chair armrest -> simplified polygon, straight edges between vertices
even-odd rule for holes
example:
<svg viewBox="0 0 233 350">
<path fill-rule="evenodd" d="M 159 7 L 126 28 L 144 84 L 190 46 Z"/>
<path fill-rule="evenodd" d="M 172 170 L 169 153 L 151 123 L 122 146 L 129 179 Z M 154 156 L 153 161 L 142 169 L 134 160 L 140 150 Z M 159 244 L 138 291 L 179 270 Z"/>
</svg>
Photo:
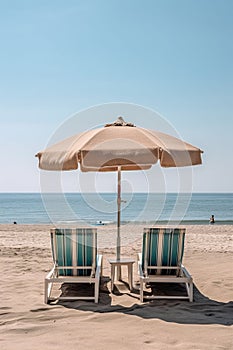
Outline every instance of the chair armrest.
<svg viewBox="0 0 233 350">
<path fill-rule="evenodd" d="M 142 261 L 142 253 L 138 253 L 137 255 L 137 259 L 138 263 L 140 263 L 141 265 Z"/>
<path fill-rule="evenodd" d="M 52 269 L 50 271 L 46 276 L 45 279 L 50 279 L 54 274 L 56 268 L 55 264 Z"/>
<path fill-rule="evenodd" d="M 185 276 L 186 277 L 190 279 L 191 280 L 192 280 L 192 276 L 190 274 L 184 266 L 185 265 L 181 265 L 181 268 L 182 272 Z"/>
<path fill-rule="evenodd" d="M 142 268 L 142 253 L 138 253 L 137 258 L 138 268 L 138 272 L 141 277 L 142 277 L 144 276 Z"/>
<path fill-rule="evenodd" d="M 102 255 L 97 255 L 97 260 L 96 273 L 96 277 L 99 277 L 101 273 L 102 263 Z"/>
</svg>

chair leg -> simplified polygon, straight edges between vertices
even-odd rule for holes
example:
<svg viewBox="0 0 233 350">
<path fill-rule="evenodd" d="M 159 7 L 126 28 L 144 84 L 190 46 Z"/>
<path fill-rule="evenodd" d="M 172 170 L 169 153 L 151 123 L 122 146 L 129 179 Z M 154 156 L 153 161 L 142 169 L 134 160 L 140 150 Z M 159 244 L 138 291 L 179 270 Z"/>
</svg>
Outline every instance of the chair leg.
<svg viewBox="0 0 233 350">
<path fill-rule="evenodd" d="M 132 264 L 128 264 L 128 280 L 130 291 L 134 290 L 133 289 L 133 279 L 132 268 Z"/>
<path fill-rule="evenodd" d="M 192 302 L 193 302 L 193 282 L 190 283 L 189 294 L 189 301 Z"/>
<path fill-rule="evenodd" d="M 98 303 L 99 297 L 99 279 L 95 281 L 94 294 L 95 292 L 95 298 L 94 302 L 97 303 Z"/>
<path fill-rule="evenodd" d="M 44 300 L 45 304 L 48 304 L 48 282 L 46 278 L 45 280 L 44 295 Z"/>
<path fill-rule="evenodd" d="M 49 302 L 52 290 L 53 284 L 53 282 L 49 282 L 49 280 L 47 279 L 45 279 L 45 286 L 44 290 L 45 288 L 44 295 L 44 301 L 47 305 Z"/>
<path fill-rule="evenodd" d="M 191 281 L 192 282 L 187 282 L 186 285 L 186 289 L 189 299 L 190 302 L 193 302 L 193 282 Z"/>
<path fill-rule="evenodd" d="M 140 301 L 142 304 L 143 300 L 143 279 L 140 279 Z"/>
</svg>

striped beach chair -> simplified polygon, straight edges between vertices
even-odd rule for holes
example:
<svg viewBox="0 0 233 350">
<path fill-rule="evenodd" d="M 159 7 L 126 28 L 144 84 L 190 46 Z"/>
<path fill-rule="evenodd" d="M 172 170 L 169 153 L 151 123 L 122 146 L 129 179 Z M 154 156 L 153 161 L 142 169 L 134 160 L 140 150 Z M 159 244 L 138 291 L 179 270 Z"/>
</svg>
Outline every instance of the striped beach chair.
<svg viewBox="0 0 233 350">
<path fill-rule="evenodd" d="M 54 266 L 45 279 L 45 303 L 48 303 L 55 298 L 51 298 L 53 283 L 94 283 L 94 296 L 89 296 L 85 295 L 81 296 L 65 296 L 61 294 L 61 296 L 54 299 L 56 300 L 76 300 L 80 299 L 84 300 L 89 299 L 93 300 L 98 304 L 99 294 L 99 287 L 102 265 L 102 256 L 97 254 L 97 230 L 94 228 L 63 228 L 51 229 L 51 243 Z"/>
<path fill-rule="evenodd" d="M 193 300 L 193 282 L 192 278 L 186 269 L 182 264 L 184 250 L 185 228 L 144 228 L 143 237 L 142 253 L 138 255 L 138 268 L 140 279 L 140 300 L 142 303 L 145 298 L 154 299 L 188 299 L 191 303 Z M 149 286 L 156 283 L 181 283 L 185 284 L 187 293 L 184 295 L 158 295 L 160 294 L 145 296 L 144 293 L 144 285 Z"/>
</svg>

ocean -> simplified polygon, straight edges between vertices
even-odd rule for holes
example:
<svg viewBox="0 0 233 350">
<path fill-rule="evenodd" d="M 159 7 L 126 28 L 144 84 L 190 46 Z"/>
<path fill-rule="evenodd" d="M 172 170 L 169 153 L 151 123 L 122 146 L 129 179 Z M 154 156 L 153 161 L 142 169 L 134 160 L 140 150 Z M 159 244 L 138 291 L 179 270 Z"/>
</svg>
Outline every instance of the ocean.
<svg viewBox="0 0 233 350">
<path fill-rule="evenodd" d="M 19 224 L 41 224 L 54 223 L 58 224 L 82 222 L 94 225 L 102 223 L 106 224 L 111 223 L 115 223 L 117 219 L 117 198 L 116 193 L 83 194 L 77 193 L 55 194 L 25 193 L 0 193 L 0 224 L 17 222 Z M 130 222 L 139 223 L 172 223 L 209 224 L 210 215 L 215 215 L 215 224 L 233 224 L 233 193 L 199 193 L 187 194 L 165 193 L 167 194 L 157 193 L 148 194 L 146 193 L 122 193 L 122 201 L 121 220 L 122 224 Z"/>
</svg>

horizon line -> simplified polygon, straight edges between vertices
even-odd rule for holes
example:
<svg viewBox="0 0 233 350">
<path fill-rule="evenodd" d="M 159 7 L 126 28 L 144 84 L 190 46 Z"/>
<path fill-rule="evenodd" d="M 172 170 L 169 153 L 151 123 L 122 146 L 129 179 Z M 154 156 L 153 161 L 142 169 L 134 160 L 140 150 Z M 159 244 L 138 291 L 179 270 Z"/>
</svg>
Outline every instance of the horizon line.
<svg viewBox="0 0 233 350">
<path fill-rule="evenodd" d="M 117 192 L 104 191 L 100 192 L 82 192 L 78 191 L 52 192 L 46 192 L 34 191 L 36 192 L 28 191 L 5 191 L 1 192 L 0 190 L 0 194 L 63 194 L 61 193 L 68 194 L 99 194 L 97 193 L 106 194 L 117 194 Z M 168 194 L 233 194 L 233 191 L 202 191 L 182 192 L 173 191 L 163 192 L 144 192 L 139 191 L 135 192 L 120 192 L 123 194 L 133 194 L 131 193 L 138 194 L 163 194 L 167 193 Z"/>
</svg>

